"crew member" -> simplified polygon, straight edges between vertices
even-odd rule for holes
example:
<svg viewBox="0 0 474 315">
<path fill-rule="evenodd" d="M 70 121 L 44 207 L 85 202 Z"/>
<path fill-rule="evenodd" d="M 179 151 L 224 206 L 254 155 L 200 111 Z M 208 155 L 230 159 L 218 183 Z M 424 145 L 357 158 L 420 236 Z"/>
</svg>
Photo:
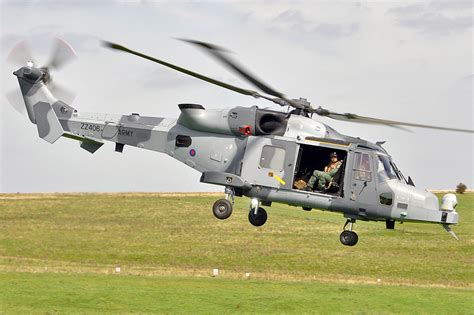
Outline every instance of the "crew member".
<svg viewBox="0 0 474 315">
<path fill-rule="evenodd" d="M 317 189 L 322 191 L 326 189 L 328 183 L 329 183 L 340 167 L 343 161 L 338 160 L 337 152 L 332 152 L 330 155 L 330 161 L 328 165 L 324 169 L 324 171 L 316 170 L 313 173 L 313 174 L 309 180 L 307 186 L 310 190 L 314 190 L 314 186 L 317 181 Z"/>
</svg>

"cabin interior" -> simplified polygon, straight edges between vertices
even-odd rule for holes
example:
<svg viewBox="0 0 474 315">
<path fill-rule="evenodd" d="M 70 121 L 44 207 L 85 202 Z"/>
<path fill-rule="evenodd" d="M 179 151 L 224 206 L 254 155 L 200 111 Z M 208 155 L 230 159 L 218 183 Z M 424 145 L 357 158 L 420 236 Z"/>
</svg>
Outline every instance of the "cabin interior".
<svg viewBox="0 0 474 315">
<path fill-rule="evenodd" d="M 343 161 L 343 162 L 339 170 L 334 176 L 331 183 L 326 190 L 322 191 L 322 193 L 334 195 L 342 195 L 342 191 L 344 174 L 345 162 L 347 155 L 347 151 L 331 148 L 313 145 L 301 144 L 300 146 L 299 153 L 294 176 L 294 184 L 293 188 L 301 190 L 305 189 L 308 181 L 315 170 L 319 170 L 323 171 L 330 161 L 330 154 L 336 151 L 339 160 Z"/>
</svg>

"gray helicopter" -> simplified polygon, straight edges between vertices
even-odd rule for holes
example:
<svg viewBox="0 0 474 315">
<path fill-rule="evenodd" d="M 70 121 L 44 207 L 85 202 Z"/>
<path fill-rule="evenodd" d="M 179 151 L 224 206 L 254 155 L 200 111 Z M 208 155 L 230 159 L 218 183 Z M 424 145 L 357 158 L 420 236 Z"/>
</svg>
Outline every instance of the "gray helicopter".
<svg viewBox="0 0 474 315">
<path fill-rule="evenodd" d="M 208 110 L 200 104 L 178 104 L 181 113 L 178 118 L 148 117 L 133 113 L 129 115 L 82 113 L 69 105 L 51 89 L 50 69 L 68 62 L 68 55 L 58 49 L 48 66 L 38 67 L 31 62 L 15 71 L 30 121 L 37 126 L 39 137 L 52 144 L 62 137 L 80 141 L 80 147 L 94 154 L 105 141 L 115 142 L 115 151 L 122 152 L 127 145 L 167 154 L 201 173 L 200 182 L 223 186 L 226 198 L 217 200 L 211 208 L 215 217 L 222 220 L 229 218 L 233 212 L 234 197 L 246 196 L 251 198 L 248 220 L 254 226 L 263 226 L 267 219 L 267 212 L 262 206 L 270 207 L 274 202 L 300 207 L 304 210 L 319 209 L 342 213 L 346 219 L 340 238 L 342 244 L 352 246 L 358 242 L 358 235 L 352 230 L 356 220 L 386 221 L 386 229 L 394 229 L 395 222 L 417 221 L 441 224 L 453 237 L 457 238 L 449 226 L 458 223 L 459 216 L 455 209 L 457 202 L 454 194 L 445 195 L 440 206 L 436 195 L 415 186 L 411 178 L 403 175 L 381 143 L 373 143 L 359 138 L 343 135 L 324 123 L 312 119 L 313 115 L 351 122 L 429 128 L 474 133 L 470 130 L 424 125 L 369 117 L 348 113 L 336 113 L 320 107 L 314 109 L 306 99 L 290 99 L 262 82 L 227 55 L 225 50 L 214 45 L 192 40 L 185 40 L 207 52 L 263 92 L 246 89 L 225 83 L 138 52 L 114 43 L 104 42 L 106 47 L 138 56 L 191 76 L 244 95 L 265 99 L 289 109 L 285 112 L 259 108 L 255 106 Z"/>
</svg>

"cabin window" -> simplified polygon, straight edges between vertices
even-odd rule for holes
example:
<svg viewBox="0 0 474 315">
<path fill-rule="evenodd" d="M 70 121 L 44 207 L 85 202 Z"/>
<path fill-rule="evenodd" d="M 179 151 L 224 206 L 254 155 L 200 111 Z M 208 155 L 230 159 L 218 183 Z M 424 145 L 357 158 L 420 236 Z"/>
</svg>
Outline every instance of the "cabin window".
<svg viewBox="0 0 474 315">
<path fill-rule="evenodd" d="M 260 167 L 274 170 L 283 171 L 284 162 L 285 158 L 285 151 L 283 148 L 272 146 L 267 145 L 263 147 L 261 156 L 260 161 Z"/>
<path fill-rule="evenodd" d="M 378 158 L 378 168 L 377 172 L 378 176 L 378 180 L 381 182 L 391 179 L 395 179 L 398 178 L 396 172 L 392 166 L 388 157 L 379 155 Z"/>
<path fill-rule="evenodd" d="M 371 171 L 370 158 L 369 154 L 363 153 L 355 153 L 354 170 L 353 169 L 354 178 L 357 180 L 363 181 L 367 181 L 367 182 L 372 180 L 372 175 Z"/>
<path fill-rule="evenodd" d="M 380 204 L 381 203 L 383 205 L 391 206 L 393 202 L 393 196 L 391 192 L 386 192 L 379 195 Z"/>
</svg>

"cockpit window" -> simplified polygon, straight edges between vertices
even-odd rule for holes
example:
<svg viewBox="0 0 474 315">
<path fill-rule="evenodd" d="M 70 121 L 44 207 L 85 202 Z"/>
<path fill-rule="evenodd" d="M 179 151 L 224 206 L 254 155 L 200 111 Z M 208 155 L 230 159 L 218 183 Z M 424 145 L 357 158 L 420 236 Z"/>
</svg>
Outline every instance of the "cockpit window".
<svg viewBox="0 0 474 315">
<path fill-rule="evenodd" d="M 395 169 L 397 176 L 399 179 L 401 181 L 406 183 L 407 181 L 402 173 L 398 168 L 394 162 L 392 161 L 391 160 L 391 164 L 394 169 Z"/>
<path fill-rule="evenodd" d="M 398 178 L 397 174 L 395 170 L 390 162 L 389 158 L 385 156 L 379 155 L 378 158 L 378 168 L 377 172 L 378 174 L 378 178 L 380 182 L 385 181 L 391 179 L 396 179 Z"/>
<path fill-rule="evenodd" d="M 355 154 L 354 167 L 354 178 L 357 180 L 366 181 L 370 181 L 372 180 L 372 176 L 370 164 L 370 159 L 368 154 L 364 153 L 360 153 L 356 152 Z"/>
</svg>

